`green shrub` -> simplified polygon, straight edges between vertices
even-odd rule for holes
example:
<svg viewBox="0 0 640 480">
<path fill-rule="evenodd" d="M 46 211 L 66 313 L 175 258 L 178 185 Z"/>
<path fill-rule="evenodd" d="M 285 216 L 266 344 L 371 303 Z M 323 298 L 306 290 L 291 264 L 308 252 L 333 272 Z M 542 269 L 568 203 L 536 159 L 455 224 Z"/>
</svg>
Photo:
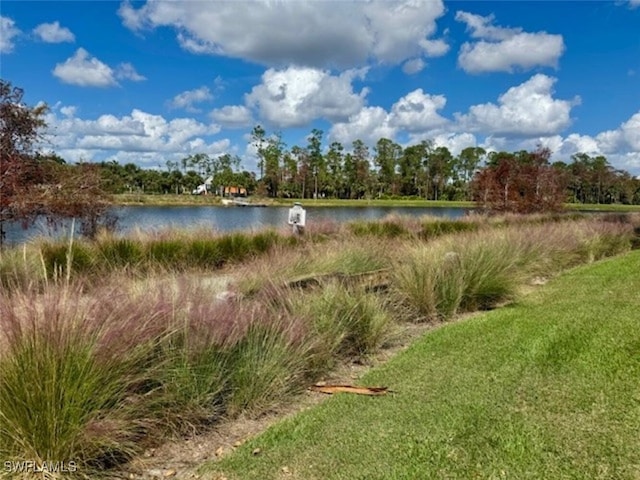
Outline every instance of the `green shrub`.
<svg viewBox="0 0 640 480">
<path fill-rule="evenodd" d="M 205 423 L 209 423 L 219 417 L 224 411 L 224 394 L 228 388 L 229 374 L 226 351 L 216 345 L 209 345 L 194 351 L 187 345 L 173 342 L 163 350 L 160 364 L 154 377 L 160 386 L 155 393 L 157 398 L 153 403 L 153 409 L 157 412 L 157 416 L 163 419 L 163 423 L 170 432 L 182 432 L 188 429 L 192 430 Z"/>
<path fill-rule="evenodd" d="M 393 238 L 405 235 L 409 232 L 407 229 L 400 221 L 388 220 L 384 220 L 380 221 L 360 221 L 350 222 L 348 225 L 350 232 L 357 236 L 362 236 L 369 235 L 379 237 L 384 237 Z"/>
<path fill-rule="evenodd" d="M 186 261 L 191 267 L 208 268 L 214 268 L 218 267 L 224 263 L 224 261 L 218 239 L 214 238 L 204 238 L 202 239 L 194 239 L 189 242 L 186 248 L 185 256 L 187 260 Z"/>
<path fill-rule="evenodd" d="M 40 245 L 41 256 L 48 278 L 61 278 L 65 275 L 69 275 L 89 272 L 95 265 L 95 257 L 90 246 L 86 245 L 84 242 L 75 242 L 71 244 L 63 243 L 54 243 L 46 242 Z"/>
<path fill-rule="evenodd" d="M 448 234 L 472 231 L 477 231 L 479 228 L 479 224 L 466 221 L 446 220 L 427 220 L 429 221 L 422 222 L 418 237 L 425 240 Z"/>
<path fill-rule="evenodd" d="M 143 250 L 141 244 L 129 238 L 115 238 L 111 237 L 106 239 L 102 239 L 94 245 L 100 256 L 100 262 L 103 266 L 103 271 L 110 271 L 118 268 L 127 267 L 135 267 L 143 260 Z"/>
<path fill-rule="evenodd" d="M 301 347 L 296 346 L 278 326 L 268 321 L 262 323 L 257 319 L 236 343 L 229 347 L 230 388 L 226 403 L 227 412 L 231 415 L 236 415 L 242 412 L 258 412 L 263 411 L 294 392 L 299 392 L 303 388 L 306 369 L 306 357 L 301 351 Z"/>
<path fill-rule="evenodd" d="M 56 294 L 46 294 L 42 304 L 37 304 L 32 297 L 18 295 L 2 298 L 1 320 L 3 336 L 0 340 L 6 343 L 0 356 L 0 460 L 50 462 L 74 460 L 78 466 L 78 472 L 86 475 L 92 468 L 110 463 L 113 458 L 131 455 L 139 448 L 136 444 L 142 431 L 140 420 L 146 413 L 133 408 L 125 400 L 135 377 L 138 349 L 134 349 L 125 357 L 98 358 L 96 349 L 104 330 L 88 327 L 93 315 L 90 308 L 86 309 L 71 300 L 72 293 L 63 291 Z"/>
<path fill-rule="evenodd" d="M 185 245 L 184 240 L 171 238 L 163 239 L 154 239 L 145 245 L 145 254 L 147 259 L 151 266 L 156 266 L 168 268 L 179 268 L 184 267 L 185 251 Z"/>
<path fill-rule="evenodd" d="M 254 233 L 251 238 L 253 252 L 259 254 L 266 253 L 272 248 L 280 243 L 280 238 L 276 231 L 271 230 L 267 230 L 262 232 Z"/>
<path fill-rule="evenodd" d="M 335 356 L 346 357 L 367 355 L 378 349 L 388 335 L 391 322 L 389 314 L 384 308 L 381 301 L 374 294 L 365 292 L 363 288 L 348 289 L 336 282 L 330 282 L 322 286 L 321 291 L 316 291 L 300 296 L 300 292 L 293 291 L 293 295 L 298 297 L 294 309 L 296 313 L 300 313 L 312 323 L 312 331 L 311 336 L 319 340 L 317 347 L 325 364 L 324 369 L 331 366 Z"/>
<path fill-rule="evenodd" d="M 222 236 L 218 240 L 218 246 L 220 253 L 221 262 L 226 264 L 227 263 L 244 259 L 253 253 L 252 242 L 250 236 L 244 233 L 237 232 Z"/>
</svg>

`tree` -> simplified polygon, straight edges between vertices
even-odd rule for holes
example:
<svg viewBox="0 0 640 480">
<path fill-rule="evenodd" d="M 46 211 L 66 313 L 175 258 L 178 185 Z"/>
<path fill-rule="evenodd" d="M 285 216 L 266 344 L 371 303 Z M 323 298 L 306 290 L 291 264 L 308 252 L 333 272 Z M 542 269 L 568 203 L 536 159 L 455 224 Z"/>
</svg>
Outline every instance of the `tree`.
<svg viewBox="0 0 640 480">
<path fill-rule="evenodd" d="M 43 116 L 47 110 L 46 104 L 33 107 L 29 107 L 23 103 L 23 91 L 0 78 L 0 247 L 5 238 L 4 221 L 22 221 L 27 224 L 34 213 L 19 209 L 16 201 L 26 194 L 27 187 L 40 183 L 43 174 L 33 154 L 33 145 L 41 136 L 42 131 L 46 126 Z"/>
<path fill-rule="evenodd" d="M 426 166 L 427 170 L 427 175 L 431 184 L 434 200 L 439 200 L 445 188 L 445 186 L 451 177 L 452 173 L 454 158 L 446 146 L 439 146 L 428 155 L 428 161 Z"/>
<path fill-rule="evenodd" d="M 540 212 L 561 210 L 565 199 L 565 186 L 561 172 L 549 164 L 550 150 L 540 148 L 532 153 L 524 151 L 515 153 L 499 152 L 492 152 L 489 156 L 489 160 L 487 166 L 476 173 L 472 183 L 473 198 L 483 208 L 490 211 L 524 213 Z"/>
<path fill-rule="evenodd" d="M 66 164 L 63 159 L 54 154 L 42 155 L 34 151 L 34 146 L 41 138 L 46 125 L 44 118 L 47 108 L 45 104 L 29 107 L 23 101 L 23 90 L 13 86 L 7 81 L 0 79 L 0 247 L 4 239 L 4 221 L 20 221 L 26 227 L 39 216 L 45 216 L 50 224 L 56 224 L 65 219 L 74 218 L 80 220 L 82 233 L 93 235 L 106 215 L 108 203 L 101 187 L 101 175 L 98 167 L 90 169 L 78 168 Z"/>
<path fill-rule="evenodd" d="M 326 176 L 326 163 L 321 151 L 322 149 L 322 141 L 323 131 L 314 128 L 311 134 L 308 138 L 308 144 L 307 149 L 311 171 L 313 178 L 313 198 L 318 198 L 318 192 L 323 189 Z"/>
<path fill-rule="evenodd" d="M 478 169 L 483 159 L 486 154 L 486 150 L 480 147 L 467 147 L 460 152 L 455 162 L 455 169 L 459 180 L 462 184 L 464 192 L 464 198 L 468 200 L 470 196 L 469 187 L 470 183 L 475 173 Z"/>
<path fill-rule="evenodd" d="M 397 179 L 396 171 L 398 167 L 399 160 L 402 154 L 402 147 L 388 138 L 382 138 L 376 143 L 374 162 L 378 169 L 379 195 L 384 193 L 394 195 L 398 193 Z"/>
<path fill-rule="evenodd" d="M 266 141 L 266 132 L 261 125 L 256 125 L 253 129 L 251 134 L 252 136 L 252 144 L 256 149 L 258 157 L 258 165 L 260 169 L 260 180 L 262 180 L 264 173 L 265 163 L 264 152 L 264 148 Z"/>
<path fill-rule="evenodd" d="M 344 149 L 341 143 L 335 141 L 329 146 L 329 150 L 325 156 L 325 161 L 327 168 L 327 189 L 329 194 L 335 197 L 342 198 L 345 187 L 344 171 L 343 166 L 344 160 L 343 151 Z"/>
</svg>

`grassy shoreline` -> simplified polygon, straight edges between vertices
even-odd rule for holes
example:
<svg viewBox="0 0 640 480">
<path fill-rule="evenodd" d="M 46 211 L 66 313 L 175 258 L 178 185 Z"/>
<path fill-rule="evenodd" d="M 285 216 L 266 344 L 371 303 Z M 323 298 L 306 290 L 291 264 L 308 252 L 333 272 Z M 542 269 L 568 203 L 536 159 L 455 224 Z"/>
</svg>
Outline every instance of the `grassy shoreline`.
<svg viewBox="0 0 640 480">
<path fill-rule="evenodd" d="M 574 215 L 475 217 L 456 219 L 390 217 L 380 222 L 328 223 L 315 226 L 300 237 L 274 231 L 220 235 L 202 232 L 167 231 L 129 239 L 105 235 L 94 242 L 36 243 L 2 253 L 0 266 L 0 460 L 77 460 L 88 476 L 134 456 L 155 439 L 174 437 L 215 424 L 220 418 L 264 412 L 297 394 L 341 363 L 365 359 L 384 345 L 391 331 L 408 323 L 445 321 L 460 313 L 497 307 L 518 298 L 522 286 L 535 277 L 550 278 L 571 267 L 628 251 L 637 241 L 640 217 L 629 215 Z"/>
<path fill-rule="evenodd" d="M 300 202 L 306 207 L 417 207 L 440 208 L 474 208 L 476 203 L 469 201 L 437 201 L 417 199 L 363 199 L 359 200 L 351 199 L 272 199 L 260 197 L 248 199 L 251 201 L 269 206 L 291 206 L 295 202 Z M 161 195 L 126 194 L 113 195 L 114 204 L 120 206 L 218 206 L 222 205 L 220 197 L 210 196 L 178 195 L 173 194 Z M 565 204 L 566 210 L 589 211 L 618 212 L 633 212 L 640 211 L 640 205 L 598 204 Z"/>
<path fill-rule="evenodd" d="M 640 422 L 636 376 L 640 373 L 640 358 L 637 354 L 640 338 L 637 327 L 640 251 L 579 268 L 559 277 L 520 303 L 433 330 L 391 361 L 363 376 L 360 385 L 387 385 L 397 393 L 378 398 L 338 395 L 314 408 L 279 423 L 218 462 L 208 462 L 199 471 L 203 478 L 255 479 L 442 478 L 573 478 L 577 479 L 636 478 L 640 470 L 640 442 L 637 435 Z"/>
</svg>

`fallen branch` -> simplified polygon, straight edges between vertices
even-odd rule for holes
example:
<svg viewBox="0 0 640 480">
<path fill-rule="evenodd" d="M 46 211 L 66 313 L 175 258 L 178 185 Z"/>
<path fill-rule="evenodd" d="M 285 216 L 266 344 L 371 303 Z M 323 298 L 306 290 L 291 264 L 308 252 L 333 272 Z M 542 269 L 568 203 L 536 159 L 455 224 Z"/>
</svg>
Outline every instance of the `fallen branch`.
<svg viewBox="0 0 640 480">
<path fill-rule="evenodd" d="M 321 385 L 317 384 L 310 387 L 309 390 L 327 394 L 341 393 L 349 393 L 374 396 L 384 395 L 389 392 L 388 387 L 362 387 L 347 385 Z"/>
</svg>

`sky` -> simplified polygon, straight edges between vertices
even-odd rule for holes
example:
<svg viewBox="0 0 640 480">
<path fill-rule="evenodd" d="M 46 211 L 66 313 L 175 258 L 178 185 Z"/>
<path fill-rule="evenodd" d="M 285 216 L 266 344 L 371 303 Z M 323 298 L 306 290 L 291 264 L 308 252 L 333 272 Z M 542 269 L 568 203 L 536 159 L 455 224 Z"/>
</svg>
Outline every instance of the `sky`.
<svg viewBox="0 0 640 480">
<path fill-rule="evenodd" d="M 357 138 L 373 148 L 380 138 L 390 138 L 405 147 L 428 139 L 457 153 L 470 146 L 512 151 L 549 147 L 555 160 L 570 162 L 573 154 L 605 155 L 614 167 L 640 176 L 640 0 L 593 1 L 499 1 L 381 0 L 123 1 L 55 1 L 3 0 L 0 4 L 0 77 L 24 90 L 24 102 L 33 106 L 43 102 L 49 106 L 47 143 L 42 146 L 69 161 L 114 161 L 158 169 L 192 154 L 203 153 L 214 156 L 226 153 L 241 156 L 244 168 L 256 171 L 255 147 L 251 143 L 251 130 L 259 123 L 270 134 L 280 133 L 287 146 L 306 146 L 311 129 L 322 129 L 324 147 L 337 140 L 348 149 Z"/>
</svg>

